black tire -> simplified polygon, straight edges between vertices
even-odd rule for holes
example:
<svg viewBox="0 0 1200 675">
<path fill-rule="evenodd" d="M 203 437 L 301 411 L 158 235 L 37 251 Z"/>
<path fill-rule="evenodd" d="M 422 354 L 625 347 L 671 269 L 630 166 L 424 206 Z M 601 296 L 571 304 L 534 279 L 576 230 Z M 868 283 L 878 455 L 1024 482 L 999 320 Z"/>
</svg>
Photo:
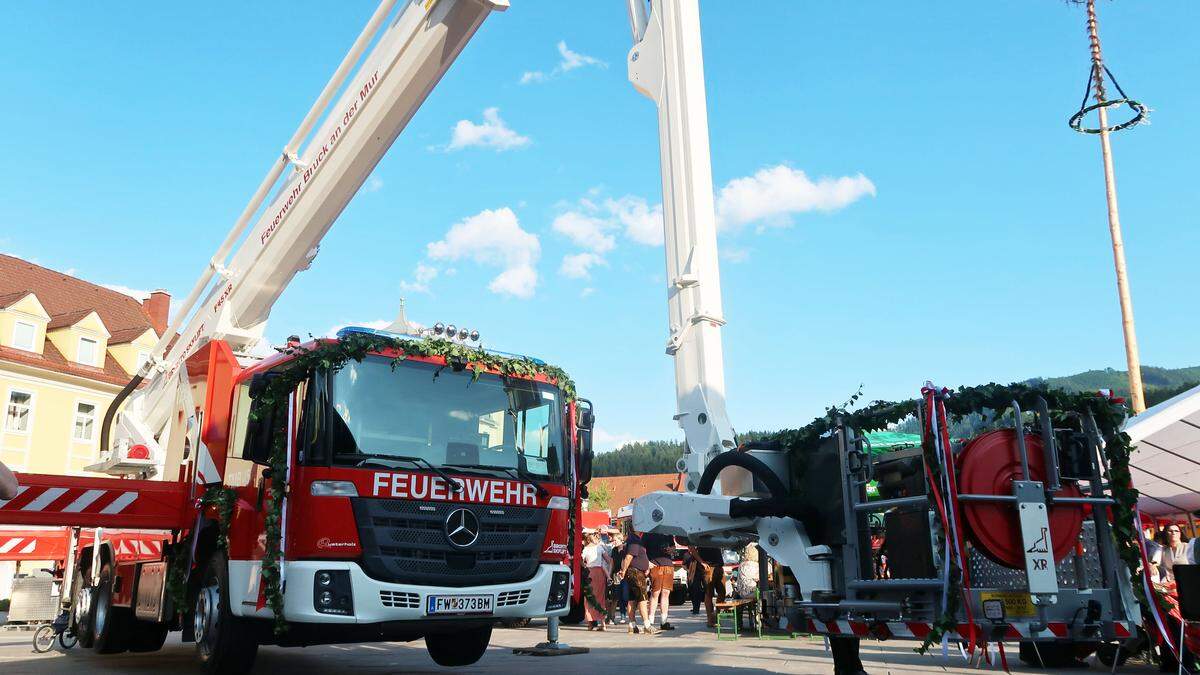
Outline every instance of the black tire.
<svg viewBox="0 0 1200 675">
<path fill-rule="evenodd" d="M 223 553 L 215 552 L 209 559 L 200 582 L 193 613 L 196 653 L 204 672 L 214 675 L 220 674 L 237 675 L 248 672 L 253 666 L 258 648 L 254 627 L 247 620 L 234 616 L 230 610 L 228 590 L 229 586 L 227 561 Z"/>
<path fill-rule="evenodd" d="M 34 633 L 33 640 L 33 648 L 35 653 L 47 653 L 52 649 L 55 641 L 54 628 L 51 624 L 44 624 L 37 629 Z"/>
<path fill-rule="evenodd" d="M 94 641 L 92 626 L 92 617 L 91 608 L 95 595 L 95 590 L 88 585 L 84 578 L 84 569 L 77 566 L 73 576 L 72 584 L 71 609 L 69 628 L 75 632 L 78 644 L 85 648 L 92 648 Z"/>
<path fill-rule="evenodd" d="M 112 563 L 104 562 L 101 567 L 92 608 L 92 627 L 93 647 L 97 653 L 112 654 L 124 652 L 127 648 L 129 633 L 129 624 L 132 620 L 131 609 L 113 606 L 112 599 L 115 575 Z"/>
<path fill-rule="evenodd" d="M 1131 649 L 1122 645 L 1121 643 L 1102 643 L 1098 648 L 1096 654 L 1098 660 L 1105 666 L 1111 668 L 1114 664 L 1115 660 L 1117 667 L 1124 666 L 1131 654 Z"/>
<path fill-rule="evenodd" d="M 60 647 L 64 650 L 70 650 L 78 644 L 78 638 L 69 628 L 58 635 L 58 640 Z"/>
<path fill-rule="evenodd" d="M 585 616 L 585 606 L 586 600 L 581 597 L 579 603 L 571 603 L 568 613 L 560 618 L 561 623 L 567 625 L 577 625 L 581 623 Z"/>
<path fill-rule="evenodd" d="M 168 633 L 168 626 L 164 623 L 157 623 L 138 620 L 132 620 L 129 625 L 129 633 L 128 648 L 130 652 L 144 653 L 157 651 L 161 649 L 165 643 Z"/>
<path fill-rule="evenodd" d="M 474 664 L 483 656 L 490 641 L 492 626 L 485 626 L 456 632 L 431 634 L 425 636 L 425 640 L 428 653 L 437 664 L 448 667 L 458 667 Z"/>
</svg>

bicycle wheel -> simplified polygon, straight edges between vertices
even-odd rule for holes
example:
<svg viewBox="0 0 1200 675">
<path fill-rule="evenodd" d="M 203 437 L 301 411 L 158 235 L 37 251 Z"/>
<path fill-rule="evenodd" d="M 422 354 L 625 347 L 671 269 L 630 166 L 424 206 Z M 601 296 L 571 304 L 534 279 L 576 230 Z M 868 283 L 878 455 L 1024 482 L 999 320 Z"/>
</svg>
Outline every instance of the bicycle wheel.
<svg viewBox="0 0 1200 675">
<path fill-rule="evenodd" d="M 72 630 L 68 629 L 58 635 L 58 639 L 60 646 L 63 650 L 68 650 L 74 647 L 78 642 L 78 638 Z"/>
<path fill-rule="evenodd" d="M 55 632 L 52 625 L 46 624 L 38 628 L 35 632 L 33 638 L 33 648 L 36 653 L 44 653 L 48 652 L 52 649 L 55 638 Z"/>
</svg>

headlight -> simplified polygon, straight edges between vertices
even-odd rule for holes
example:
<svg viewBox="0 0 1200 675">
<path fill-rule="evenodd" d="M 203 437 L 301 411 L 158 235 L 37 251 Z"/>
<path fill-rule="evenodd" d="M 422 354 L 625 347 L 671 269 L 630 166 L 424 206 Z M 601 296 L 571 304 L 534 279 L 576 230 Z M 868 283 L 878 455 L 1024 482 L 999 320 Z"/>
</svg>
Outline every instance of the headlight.
<svg viewBox="0 0 1200 675">
<path fill-rule="evenodd" d="M 319 613 L 349 616 L 354 615 L 351 579 L 348 570 L 320 570 L 315 574 L 313 596 L 314 607 Z"/>
<path fill-rule="evenodd" d="M 570 572 L 554 572 L 552 578 L 545 608 L 548 611 L 559 610 L 567 607 L 570 598 L 571 588 Z"/>
<path fill-rule="evenodd" d="M 314 481 L 310 486 L 310 494 L 313 496 L 327 496 L 356 497 L 358 496 L 356 488 L 353 482 L 341 480 L 330 480 L 328 481 Z"/>
</svg>

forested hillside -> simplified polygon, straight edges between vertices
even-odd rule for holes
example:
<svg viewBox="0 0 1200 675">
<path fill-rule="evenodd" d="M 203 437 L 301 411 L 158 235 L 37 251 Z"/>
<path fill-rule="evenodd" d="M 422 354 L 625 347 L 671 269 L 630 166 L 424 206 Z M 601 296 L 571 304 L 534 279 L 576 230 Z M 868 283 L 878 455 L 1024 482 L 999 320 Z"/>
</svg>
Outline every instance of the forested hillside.
<svg viewBox="0 0 1200 675">
<path fill-rule="evenodd" d="M 676 470 L 676 461 L 683 452 L 682 441 L 659 441 L 630 442 L 615 450 L 596 456 L 593 475 L 600 476 L 614 476 L 671 473 Z M 1143 380 L 1146 387 L 1146 406 L 1152 406 L 1195 386 L 1200 382 L 1200 366 L 1174 369 L 1143 366 Z M 1050 386 L 1075 391 L 1089 391 L 1101 389 L 1112 389 L 1119 395 L 1128 395 L 1128 379 L 1125 371 L 1110 369 L 1088 371 L 1064 377 L 1036 378 L 1029 382 L 1044 382 Z M 957 438 L 970 438 L 991 422 L 975 415 L 951 425 L 951 434 Z M 897 426 L 896 431 L 919 434 L 919 424 L 911 419 Z M 751 431 L 739 436 L 743 440 L 753 440 L 771 432 Z M 797 423 L 807 423 L 807 419 Z"/>
</svg>

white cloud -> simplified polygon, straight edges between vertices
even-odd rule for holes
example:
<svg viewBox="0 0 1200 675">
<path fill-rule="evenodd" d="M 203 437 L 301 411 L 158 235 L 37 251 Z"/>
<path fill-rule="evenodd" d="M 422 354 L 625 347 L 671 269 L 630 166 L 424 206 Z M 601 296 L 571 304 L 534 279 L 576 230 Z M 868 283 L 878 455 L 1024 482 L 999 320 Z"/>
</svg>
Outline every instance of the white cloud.
<svg viewBox="0 0 1200 675">
<path fill-rule="evenodd" d="M 726 246 L 720 250 L 720 257 L 724 260 L 731 263 L 738 264 L 748 261 L 750 257 L 750 249 Z"/>
<path fill-rule="evenodd" d="M 530 138 L 519 134 L 509 127 L 500 117 L 498 108 L 492 107 L 483 110 L 483 122 L 479 124 L 466 120 L 461 120 L 453 127 L 451 141 L 446 147 L 447 152 L 472 147 L 490 148 L 499 152 L 524 147 L 530 144 Z"/>
<path fill-rule="evenodd" d="M 597 66 L 603 68 L 607 68 L 607 64 L 600 59 L 573 51 L 567 47 L 565 41 L 561 40 L 557 44 L 557 48 L 562 58 L 558 68 L 563 72 L 565 72 L 586 66 Z"/>
<path fill-rule="evenodd" d="M 595 288 L 591 287 L 586 287 L 581 290 L 579 294 L 580 298 L 587 298 L 595 293 Z"/>
<path fill-rule="evenodd" d="M 428 259 L 454 261 L 466 258 L 482 265 L 503 268 L 502 272 L 491 281 L 488 288 L 493 292 L 525 299 L 533 296 L 537 281 L 536 265 L 541 253 L 540 243 L 536 235 L 522 229 L 515 213 L 508 206 L 494 210 L 485 210 L 451 226 L 443 239 L 427 244 Z"/>
<path fill-rule="evenodd" d="M 594 189 L 589 191 L 590 197 L 580 198 L 574 207 L 560 206 L 568 209 L 559 214 L 553 222 L 552 228 L 571 239 L 578 246 L 596 253 L 605 253 L 615 248 L 615 238 L 610 232 L 623 231 L 626 237 L 638 243 L 649 245 L 663 245 L 662 204 L 649 205 L 645 199 L 631 195 L 626 195 L 616 199 L 608 198 L 599 203 L 591 198 L 599 195 Z"/>
<path fill-rule="evenodd" d="M 150 295 L 151 291 L 132 288 L 118 284 L 99 284 L 103 287 L 132 297 L 140 301 L 148 299 Z"/>
<path fill-rule="evenodd" d="M 561 39 L 556 45 L 560 56 L 560 62 L 548 73 L 538 70 L 524 72 L 519 80 L 520 84 L 542 83 L 570 71 L 589 66 L 594 66 L 602 69 L 607 68 L 607 63 L 597 58 L 571 50 Z"/>
<path fill-rule="evenodd" d="M 531 265 L 525 264 L 507 268 L 490 282 L 488 288 L 492 293 L 508 295 L 522 299 L 527 299 L 533 297 L 537 282 L 537 270 Z"/>
<path fill-rule="evenodd" d="M 662 245 L 664 241 L 663 218 L 662 204 L 649 206 L 644 198 L 627 195 L 615 200 L 607 199 L 604 204 L 609 213 L 624 227 L 626 236 L 636 242 L 648 245 Z"/>
<path fill-rule="evenodd" d="M 379 191 L 384 185 L 384 181 L 381 179 L 376 177 L 372 177 L 363 188 L 366 193 L 373 193 Z"/>
<path fill-rule="evenodd" d="M 413 277 L 413 281 L 401 281 L 400 286 L 401 290 L 408 292 L 429 293 L 429 283 L 438 276 L 439 272 L 438 268 L 420 261 L 414 270 Z"/>
<path fill-rule="evenodd" d="M 719 227 L 724 230 L 735 230 L 748 223 L 757 222 L 762 226 L 786 226 L 791 224 L 791 218 L 794 214 L 812 211 L 831 212 L 842 208 L 866 196 L 875 196 L 876 186 L 861 173 L 853 177 L 845 176 L 837 178 L 822 177 L 814 182 L 802 171 L 780 164 L 760 169 L 751 176 L 733 179 L 722 187 L 717 197 L 717 214 Z"/>
<path fill-rule="evenodd" d="M 613 226 L 609 220 L 588 215 L 580 211 L 568 211 L 557 216 L 552 223 L 553 230 L 568 237 L 571 241 L 580 247 L 596 253 L 604 253 L 613 249 L 615 245 L 615 239 L 604 232 Z"/>
<path fill-rule="evenodd" d="M 597 265 L 605 265 L 607 264 L 601 256 L 590 252 L 581 252 L 583 253 L 565 255 L 560 266 L 559 273 L 569 278 L 580 279 L 590 278 L 590 268 Z"/>
<path fill-rule="evenodd" d="M 607 452 L 618 448 L 626 444 L 645 440 L 628 433 L 612 433 L 600 427 L 596 427 L 593 433 L 593 442 L 597 452 Z"/>
</svg>

